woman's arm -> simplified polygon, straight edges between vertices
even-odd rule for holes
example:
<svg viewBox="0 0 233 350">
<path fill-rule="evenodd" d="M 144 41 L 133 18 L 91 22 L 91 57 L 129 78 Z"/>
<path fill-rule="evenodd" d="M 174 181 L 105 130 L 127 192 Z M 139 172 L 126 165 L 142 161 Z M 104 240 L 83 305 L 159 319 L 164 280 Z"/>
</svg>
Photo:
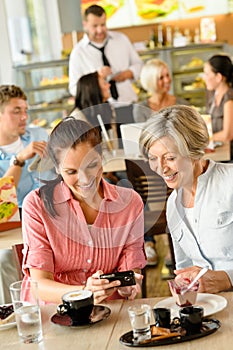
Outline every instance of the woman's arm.
<svg viewBox="0 0 233 350">
<path fill-rule="evenodd" d="M 233 100 L 228 100 L 230 101 L 225 102 L 223 110 L 223 129 L 220 131 L 213 134 L 213 137 L 214 141 L 220 141 L 224 142 L 233 140 Z"/>
</svg>

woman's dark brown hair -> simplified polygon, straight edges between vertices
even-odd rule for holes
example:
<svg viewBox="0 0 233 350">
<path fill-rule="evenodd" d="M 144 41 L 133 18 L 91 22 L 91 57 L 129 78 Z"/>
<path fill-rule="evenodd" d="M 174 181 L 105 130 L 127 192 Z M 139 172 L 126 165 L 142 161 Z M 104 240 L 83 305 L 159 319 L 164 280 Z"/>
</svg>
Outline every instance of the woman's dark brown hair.
<svg viewBox="0 0 233 350">
<path fill-rule="evenodd" d="M 78 144 L 83 143 L 89 143 L 100 154 L 102 153 L 101 142 L 102 142 L 101 135 L 98 128 L 94 128 L 88 123 L 84 121 L 76 119 L 72 117 L 67 117 L 54 128 L 50 136 L 47 146 L 47 150 L 48 154 L 52 161 L 56 169 L 58 169 L 60 164 L 61 158 L 61 153 L 65 150 L 71 148 L 75 148 Z M 44 203 L 45 207 L 48 211 L 49 214 L 54 218 L 57 214 L 55 210 L 53 200 L 53 196 L 54 190 L 57 184 L 62 181 L 62 176 L 59 174 L 57 178 L 51 181 L 48 181 L 44 186 L 39 189 L 39 194 Z"/>
</svg>

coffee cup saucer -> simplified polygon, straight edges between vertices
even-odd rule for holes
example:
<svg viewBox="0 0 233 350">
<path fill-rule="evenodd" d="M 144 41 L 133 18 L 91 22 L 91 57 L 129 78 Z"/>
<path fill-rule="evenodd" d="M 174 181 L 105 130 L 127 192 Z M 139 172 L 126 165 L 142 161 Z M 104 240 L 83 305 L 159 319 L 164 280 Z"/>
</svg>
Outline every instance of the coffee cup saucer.
<svg viewBox="0 0 233 350">
<path fill-rule="evenodd" d="M 60 326 L 77 327 L 85 327 L 90 326 L 107 318 L 108 318 L 111 312 L 110 308 L 107 307 L 102 305 L 94 305 L 93 310 L 90 316 L 90 320 L 88 323 L 80 325 L 73 325 L 73 322 L 70 316 L 66 314 L 65 315 L 61 315 L 57 313 L 55 314 L 51 317 L 51 321 L 55 324 L 62 325 Z"/>
</svg>

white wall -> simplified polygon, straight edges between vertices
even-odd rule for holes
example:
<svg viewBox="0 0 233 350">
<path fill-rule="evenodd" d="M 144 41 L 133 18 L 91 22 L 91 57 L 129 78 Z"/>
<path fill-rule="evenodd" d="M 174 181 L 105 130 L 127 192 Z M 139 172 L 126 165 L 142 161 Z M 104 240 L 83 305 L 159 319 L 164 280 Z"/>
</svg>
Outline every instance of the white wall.
<svg viewBox="0 0 233 350">
<path fill-rule="evenodd" d="M 0 0 L 0 25 L 1 41 L 1 45 L 0 66 L 0 84 L 11 84 L 13 81 L 13 77 L 12 62 L 10 46 L 8 33 L 7 20 L 5 4 L 5 0 Z"/>
<path fill-rule="evenodd" d="M 16 83 L 15 73 L 13 68 L 13 64 L 18 63 L 16 64 L 26 63 L 26 56 L 19 54 L 15 59 L 15 52 L 13 52 L 14 48 L 11 47 L 8 29 L 8 24 L 9 18 L 26 18 L 27 14 L 25 3 L 25 0 L 0 0 L 0 29 L 1 37 L 0 41 L 1 45 L 0 66 L 0 84 L 11 84 Z M 34 0 L 35 6 L 41 4 L 43 1 L 45 15 L 44 22 L 46 26 L 46 33 L 48 33 L 45 41 L 43 37 L 43 47 L 41 50 L 40 56 L 32 60 L 35 61 L 57 59 L 61 57 L 62 44 L 60 23 L 57 0 Z M 21 41 L 29 44 L 25 46 L 30 47 L 28 36 L 24 36 Z M 45 29 L 41 28 L 40 33 Z M 24 47 L 20 48 L 24 50 Z"/>
</svg>

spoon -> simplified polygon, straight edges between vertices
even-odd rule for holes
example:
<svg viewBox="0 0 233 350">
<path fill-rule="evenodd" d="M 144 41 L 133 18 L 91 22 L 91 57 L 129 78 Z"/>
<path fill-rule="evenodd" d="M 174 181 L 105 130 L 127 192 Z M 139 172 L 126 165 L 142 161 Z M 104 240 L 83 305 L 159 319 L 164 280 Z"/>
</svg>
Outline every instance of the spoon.
<svg viewBox="0 0 233 350">
<path fill-rule="evenodd" d="M 197 281 L 209 270 L 207 269 L 209 268 L 205 267 L 200 270 L 200 271 L 193 280 L 187 287 L 187 288 L 181 290 L 181 295 L 182 295 L 192 288 Z"/>
</svg>

